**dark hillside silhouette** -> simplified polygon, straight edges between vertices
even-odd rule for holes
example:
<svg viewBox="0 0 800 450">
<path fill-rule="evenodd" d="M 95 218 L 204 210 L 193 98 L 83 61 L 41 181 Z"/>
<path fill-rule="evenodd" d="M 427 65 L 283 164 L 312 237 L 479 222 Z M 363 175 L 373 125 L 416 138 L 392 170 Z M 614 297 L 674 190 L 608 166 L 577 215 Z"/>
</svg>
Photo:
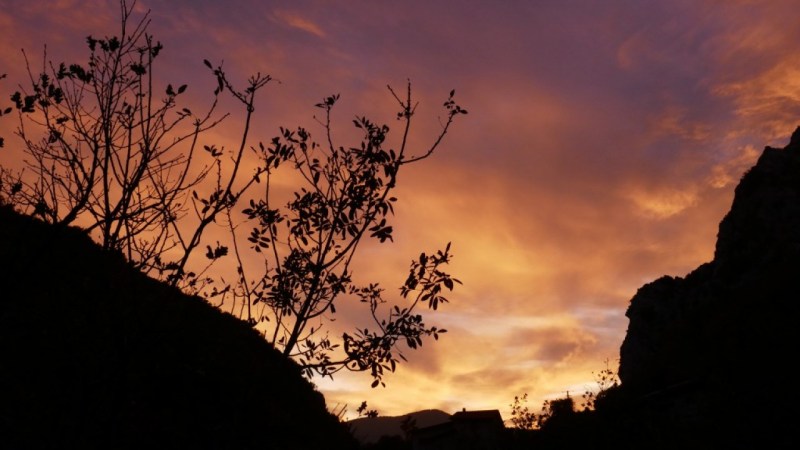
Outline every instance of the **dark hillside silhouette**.
<svg viewBox="0 0 800 450">
<path fill-rule="evenodd" d="M 797 439 L 796 347 L 800 339 L 800 328 L 797 323 L 800 299 L 800 128 L 796 129 L 785 149 L 766 148 L 755 166 L 744 175 L 736 189 L 732 208 L 720 224 L 714 259 L 682 278 L 665 276 L 640 288 L 628 307 L 629 327 L 621 348 L 619 374 L 621 385 L 610 389 L 596 399 L 594 411 L 574 412 L 556 421 L 549 421 L 518 448 L 715 449 L 795 448 Z"/>
<path fill-rule="evenodd" d="M 198 297 L 190 297 L 131 268 L 122 257 L 102 250 L 79 230 L 53 226 L 16 213 L 8 206 L 0 206 L 0 356 L 0 434 L 3 448 L 129 448 L 286 449 L 351 448 L 355 445 L 345 427 L 326 410 L 324 399 L 300 373 L 300 368 L 271 347 L 249 324 L 224 313 Z"/>
<path fill-rule="evenodd" d="M 363 444 L 372 444 L 377 442 L 383 437 L 392 437 L 405 438 L 404 423 L 415 428 L 421 428 L 436 425 L 450 421 L 452 415 L 440 410 L 433 409 L 414 412 L 398 416 L 361 417 L 348 421 L 347 424 L 356 439 Z"/>
</svg>

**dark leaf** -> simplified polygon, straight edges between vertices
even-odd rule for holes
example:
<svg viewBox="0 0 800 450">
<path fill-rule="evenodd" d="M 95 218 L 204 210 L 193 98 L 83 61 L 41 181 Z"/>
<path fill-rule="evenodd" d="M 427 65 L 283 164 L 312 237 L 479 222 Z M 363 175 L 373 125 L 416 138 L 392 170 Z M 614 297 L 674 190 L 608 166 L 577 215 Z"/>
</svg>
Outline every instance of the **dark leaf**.
<svg viewBox="0 0 800 450">
<path fill-rule="evenodd" d="M 143 75 L 146 73 L 146 69 L 142 64 L 132 63 L 130 66 L 131 71 L 135 73 L 137 75 Z"/>
</svg>

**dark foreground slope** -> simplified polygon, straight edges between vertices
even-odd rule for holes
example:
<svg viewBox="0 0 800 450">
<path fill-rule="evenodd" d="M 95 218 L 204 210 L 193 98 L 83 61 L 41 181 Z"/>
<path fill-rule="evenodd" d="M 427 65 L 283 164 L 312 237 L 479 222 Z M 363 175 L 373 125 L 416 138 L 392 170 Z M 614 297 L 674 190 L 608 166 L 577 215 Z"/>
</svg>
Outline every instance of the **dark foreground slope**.
<svg viewBox="0 0 800 450">
<path fill-rule="evenodd" d="M 0 400 L 0 434 L 3 448 L 130 448 L 271 449 L 350 448 L 352 440 L 338 420 L 327 412 L 323 398 L 300 374 L 298 367 L 266 343 L 250 326 L 195 297 L 189 297 L 130 268 L 120 257 L 105 253 L 77 230 L 52 227 L 0 206 Z"/>
<path fill-rule="evenodd" d="M 784 149 L 766 148 L 755 166 L 744 175 L 736 189 L 732 208 L 720 224 L 714 259 L 682 278 L 665 276 L 640 288 L 628 307 L 629 327 L 621 348 L 619 374 L 622 385 L 599 396 L 594 412 L 577 413 L 548 422 L 543 430 L 530 436 L 530 448 L 697 449 L 771 449 L 796 448 L 798 419 L 796 354 L 800 336 L 800 141 L 800 127 Z"/>
</svg>

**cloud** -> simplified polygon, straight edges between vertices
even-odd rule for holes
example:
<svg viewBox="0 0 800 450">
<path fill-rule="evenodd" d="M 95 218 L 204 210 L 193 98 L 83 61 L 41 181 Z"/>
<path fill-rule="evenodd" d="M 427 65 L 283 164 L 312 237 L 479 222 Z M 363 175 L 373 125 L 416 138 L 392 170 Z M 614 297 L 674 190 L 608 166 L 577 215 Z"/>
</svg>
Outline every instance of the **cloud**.
<svg viewBox="0 0 800 450">
<path fill-rule="evenodd" d="M 771 139 L 785 135 L 800 123 L 800 63 L 800 57 L 794 56 L 776 61 L 770 66 L 763 68 L 743 79 L 721 83 L 714 88 L 714 93 L 721 96 L 731 98 L 735 105 L 735 112 L 742 123 L 753 123 L 757 126 L 759 131 Z"/>
<path fill-rule="evenodd" d="M 757 159 L 760 155 L 760 151 L 756 150 L 754 146 L 747 145 L 739 149 L 730 157 L 712 167 L 711 172 L 706 181 L 712 187 L 716 189 L 722 189 L 732 185 L 738 182 L 746 171 L 748 169 L 756 163 Z"/>
<path fill-rule="evenodd" d="M 286 10 L 275 10 L 273 13 L 276 22 L 284 24 L 321 38 L 326 37 L 326 34 L 320 26 L 308 19 L 295 12 Z"/>
<path fill-rule="evenodd" d="M 657 219 L 663 219 L 671 217 L 682 212 L 698 203 L 698 194 L 693 190 L 686 190 L 682 191 L 678 190 L 670 189 L 659 192 L 648 192 L 636 189 L 632 189 L 628 195 L 638 211 L 645 217 Z"/>
<path fill-rule="evenodd" d="M 694 141 L 705 142 L 712 137 L 711 129 L 710 125 L 700 122 L 696 122 L 687 117 L 688 111 L 688 107 L 679 107 L 672 105 L 664 108 L 654 120 L 651 126 L 657 135 L 677 136 L 685 139 Z"/>
</svg>

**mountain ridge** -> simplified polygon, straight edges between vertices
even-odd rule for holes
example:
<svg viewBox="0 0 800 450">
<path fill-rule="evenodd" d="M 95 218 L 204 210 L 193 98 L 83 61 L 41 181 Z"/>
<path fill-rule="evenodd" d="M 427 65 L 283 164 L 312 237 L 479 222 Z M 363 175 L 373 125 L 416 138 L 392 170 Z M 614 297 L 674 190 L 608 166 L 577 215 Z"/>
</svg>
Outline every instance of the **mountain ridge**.
<svg viewBox="0 0 800 450">
<path fill-rule="evenodd" d="M 404 437 L 403 423 L 410 418 L 414 420 L 414 425 L 417 429 L 435 425 L 446 422 L 450 420 L 451 415 L 441 410 L 435 409 L 425 409 L 397 416 L 360 417 L 346 422 L 355 438 L 362 444 L 370 444 L 378 442 L 382 436 L 390 437 L 395 436 Z"/>
</svg>

